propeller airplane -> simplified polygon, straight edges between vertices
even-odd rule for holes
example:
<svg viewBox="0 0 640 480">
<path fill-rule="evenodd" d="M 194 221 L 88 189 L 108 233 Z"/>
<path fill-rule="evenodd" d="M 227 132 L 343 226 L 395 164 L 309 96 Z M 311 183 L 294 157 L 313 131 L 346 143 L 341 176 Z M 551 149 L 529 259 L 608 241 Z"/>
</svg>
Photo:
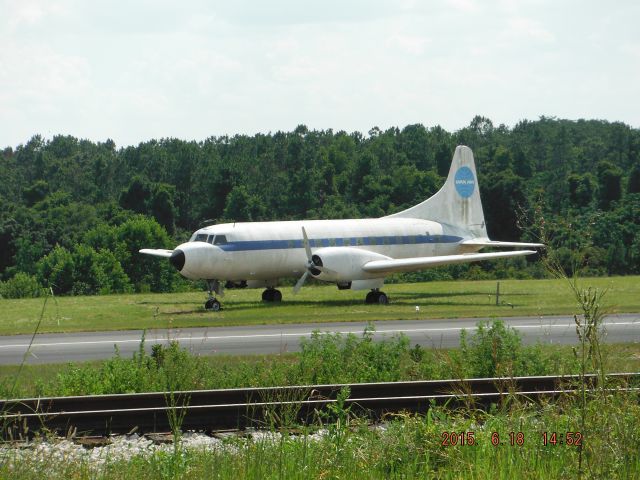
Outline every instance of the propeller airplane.
<svg viewBox="0 0 640 480">
<path fill-rule="evenodd" d="M 383 217 L 370 219 L 318 220 L 230 223 L 208 226 L 197 230 L 188 241 L 171 250 L 142 248 L 141 253 L 166 258 L 184 277 L 194 280 L 205 279 L 209 288 L 209 297 L 205 304 L 205 309 L 217 311 L 222 307 L 215 295 L 222 296 L 224 288 L 265 288 L 261 299 L 270 302 L 282 301 L 282 293 L 277 289 L 280 279 L 290 277 L 299 278 L 292 292 L 297 293 L 309 277 L 336 284 L 339 289 L 367 290 L 366 303 L 388 304 L 388 296 L 381 291 L 385 277 L 392 273 L 414 271 L 446 265 L 535 254 L 534 249 L 479 253 L 482 248 L 540 248 L 545 244 L 495 241 L 488 238 L 472 150 L 465 146 L 457 146 L 448 176 L 442 188 L 430 198 L 406 210 Z"/>
</svg>

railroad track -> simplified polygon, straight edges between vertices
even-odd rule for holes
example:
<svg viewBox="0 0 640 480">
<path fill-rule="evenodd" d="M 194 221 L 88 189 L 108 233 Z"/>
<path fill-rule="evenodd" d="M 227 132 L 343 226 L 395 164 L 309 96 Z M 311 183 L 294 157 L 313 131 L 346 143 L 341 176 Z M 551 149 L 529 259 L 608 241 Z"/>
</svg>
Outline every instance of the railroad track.
<svg viewBox="0 0 640 480">
<path fill-rule="evenodd" d="M 35 398 L 0 401 L 2 438 L 21 438 L 45 430 L 59 434 L 103 435 L 128 433 L 134 430 L 139 433 L 166 432 L 171 430 L 170 413 L 182 415 L 181 429 L 209 432 L 230 429 L 257 428 L 276 425 L 284 419 L 307 423 L 318 419 L 319 412 L 327 412 L 327 407 L 338 402 L 338 393 L 347 386 L 350 392 L 343 407 L 376 419 L 393 412 L 426 412 L 431 405 L 466 405 L 470 403 L 477 407 L 485 407 L 493 403 L 499 403 L 507 397 L 536 402 L 543 398 L 553 399 L 579 391 L 579 376 L 539 376 L 527 377 L 347 384 L 232 389 L 89 396 Z M 640 384 L 640 373 L 608 374 L 608 388 L 622 388 L 637 391 Z M 591 387 L 596 381 L 595 375 L 587 375 L 586 380 Z"/>
</svg>

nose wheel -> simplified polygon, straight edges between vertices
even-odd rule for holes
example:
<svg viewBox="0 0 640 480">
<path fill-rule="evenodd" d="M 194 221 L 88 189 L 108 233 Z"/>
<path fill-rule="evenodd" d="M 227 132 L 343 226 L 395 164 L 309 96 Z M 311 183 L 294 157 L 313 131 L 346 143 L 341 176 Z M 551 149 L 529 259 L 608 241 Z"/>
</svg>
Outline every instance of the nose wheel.
<svg viewBox="0 0 640 480">
<path fill-rule="evenodd" d="M 376 304 L 387 305 L 389 302 L 387 295 L 383 292 L 377 289 L 373 289 L 372 291 L 367 294 L 365 301 L 366 304 Z"/>
<path fill-rule="evenodd" d="M 262 300 L 266 302 L 281 302 L 282 298 L 282 294 L 279 290 L 272 288 L 267 288 L 262 294 Z"/>
<path fill-rule="evenodd" d="M 220 302 L 214 297 L 216 293 L 221 296 L 223 295 L 223 291 L 222 286 L 219 281 L 215 280 L 207 280 L 208 292 L 209 297 L 204 306 L 205 310 L 210 311 L 220 311 L 222 307 Z"/>
</svg>

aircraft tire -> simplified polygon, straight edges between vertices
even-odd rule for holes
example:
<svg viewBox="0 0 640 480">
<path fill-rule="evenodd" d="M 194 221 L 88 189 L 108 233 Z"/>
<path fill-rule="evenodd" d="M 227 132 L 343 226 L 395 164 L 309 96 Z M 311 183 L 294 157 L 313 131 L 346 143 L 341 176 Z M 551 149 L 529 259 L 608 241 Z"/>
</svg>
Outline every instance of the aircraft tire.
<svg viewBox="0 0 640 480">
<path fill-rule="evenodd" d="M 378 292 L 374 291 L 370 291 L 367 295 L 365 301 L 366 304 L 372 304 L 377 303 L 377 296 Z"/>
<path fill-rule="evenodd" d="M 282 298 L 282 294 L 279 290 L 271 288 L 269 288 L 262 292 L 262 300 L 266 302 L 281 302 Z"/>
<path fill-rule="evenodd" d="M 216 299 L 213 298 L 206 301 L 205 306 L 205 310 L 212 311 L 217 311 L 221 310 L 221 306 L 220 302 Z"/>
<path fill-rule="evenodd" d="M 388 302 L 388 298 L 386 294 L 382 292 L 377 292 L 377 300 L 376 298 L 377 303 L 382 305 L 386 305 L 390 302 Z"/>
</svg>

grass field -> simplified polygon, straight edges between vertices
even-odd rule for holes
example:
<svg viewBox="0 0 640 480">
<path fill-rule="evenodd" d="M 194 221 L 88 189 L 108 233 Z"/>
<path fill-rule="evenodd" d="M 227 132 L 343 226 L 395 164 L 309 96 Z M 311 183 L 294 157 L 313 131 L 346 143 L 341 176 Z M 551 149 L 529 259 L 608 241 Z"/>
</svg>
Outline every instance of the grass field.
<svg viewBox="0 0 640 480">
<path fill-rule="evenodd" d="M 223 311 L 213 313 L 205 311 L 203 305 L 207 295 L 203 292 L 64 297 L 48 300 L 39 332 L 63 332 L 203 326 L 253 325 L 263 324 L 470 317 L 501 317 L 527 315 L 545 315 L 577 313 L 577 306 L 566 280 L 501 280 L 500 285 L 501 306 L 495 306 L 496 281 L 454 281 L 387 285 L 384 289 L 392 302 L 386 306 L 364 304 L 365 291 L 338 291 L 335 286 L 317 286 L 305 288 L 295 297 L 290 286 L 281 288 L 284 301 L 280 304 L 266 304 L 260 301 L 261 290 L 227 290 L 223 303 Z M 604 300 L 611 313 L 640 312 L 640 276 L 585 278 L 581 284 L 609 290 Z M 42 299 L 0 300 L 0 334 L 33 333 L 44 304 Z M 420 313 L 416 312 L 415 306 L 420 306 Z"/>
</svg>

